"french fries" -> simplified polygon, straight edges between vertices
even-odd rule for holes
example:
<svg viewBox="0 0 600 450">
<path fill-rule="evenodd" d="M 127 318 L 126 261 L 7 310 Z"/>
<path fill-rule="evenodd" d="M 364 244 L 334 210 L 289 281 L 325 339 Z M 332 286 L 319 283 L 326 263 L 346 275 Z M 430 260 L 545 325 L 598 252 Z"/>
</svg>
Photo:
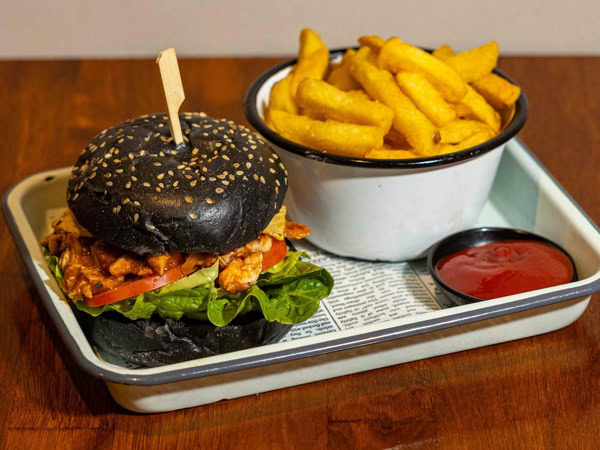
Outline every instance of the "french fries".
<svg viewBox="0 0 600 450">
<path fill-rule="evenodd" d="M 456 112 L 442 97 L 432 84 L 425 77 L 418 73 L 408 72 L 400 72 L 396 74 L 396 79 L 402 90 L 435 126 L 442 126 L 452 121 L 456 118 Z"/>
<path fill-rule="evenodd" d="M 356 95 L 346 93 L 323 81 L 319 80 L 306 78 L 299 84 L 296 96 L 297 102 L 302 108 L 317 112 L 320 116 L 342 122 L 353 123 L 361 125 L 369 125 L 382 128 L 384 133 L 388 131 L 391 125 L 394 114 L 390 108 L 380 103 L 362 98 Z"/>
<path fill-rule="evenodd" d="M 411 146 L 420 154 L 429 155 L 434 149 L 434 145 L 439 138 L 439 134 L 432 123 L 415 106 L 403 93 L 391 74 L 387 71 L 378 68 L 369 61 L 370 50 L 365 47 L 354 56 L 350 64 L 350 71 L 353 76 L 363 87 L 371 97 L 390 107 L 394 114 L 393 125 L 396 130 L 404 135 Z"/>
<path fill-rule="evenodd" d="M 443 98 L 449 101 L 454 102 L 460 101 L 466 94 L 466 83 L 454 69 L 432 55 L 418 48 L 404 42 L 397 38 L 390 38 L 381 49 L 378 56 L 378 65 L 383 69 L 387 69 L 394 73 L 402 71 L 415 72 L 425 75 L 440 92 Z"/>
<path fill-rule="evenodd" d="M 447 45 L 440 46 L 430 54 L 395 37 L 386 40 L 376 35 L 359 36 L 360 49 L 348 49 L 339 64 L 329 64 L 329 50 L 314 30 L 304 29 L 301 33 L 298 59 L 288 76 L 274 85 L 270 93 L 269 104 L 264 111 L 264 120 L 269 127 L 288 139 L 319 150 L 348 156 L 381 159 L 401 159 L 427 157 L 466 149 L 480 144 L 494 137 L 513 119 L 516 110 L 515 103 L 520 95 L 520 88 L 492 72 L 497 63 L 499 51 L 495 41 L 458 53 Z"/>
<path fill-rule="evenodd" d="M 360 85 L 351 75 L 348 68 L 349 59 L 357 52 L 352 49 L 348 49 L 344 55 L 340 65 L 331 71 L 326 81 L 332 85 L 343 91 L 354 91 L 360 89 Z"/>
<path fill-rule="evenodd" d="M 295 96 L 298 85 L 305 78 L 310 78 L 323 79 L 325 73 L 327 69 L 329 61 L 329 51 L 319 36 L 312 30 L 307 28 L 302 30 L 300 38 L 300 47 L 298 59 L 291 82 L 291 91 L 293 96 Z"/>
<path fill-rule="evenodd" d="M 344 123 L 331 120 L 323 121 L 314 120 L 305 116 L 294 115 L 281 111 L 270 111 L 270 118 L 277 132 L 288 139 L 322 151 L 356 157 L 363 157 L 370 149 L 382 147 L 384 132 L 380 127 L 359 125 Z"/>
<path fill-rule="evenodd" d="M 269 105 L 269 109 L 285 111 L 294 114 L 298 113 L 298 108 L 292 95 L 291 86 L 293 75 L 293 70 L 284 78 L 275 84 L 271 90 L 270 94 Z"/>
</svg>

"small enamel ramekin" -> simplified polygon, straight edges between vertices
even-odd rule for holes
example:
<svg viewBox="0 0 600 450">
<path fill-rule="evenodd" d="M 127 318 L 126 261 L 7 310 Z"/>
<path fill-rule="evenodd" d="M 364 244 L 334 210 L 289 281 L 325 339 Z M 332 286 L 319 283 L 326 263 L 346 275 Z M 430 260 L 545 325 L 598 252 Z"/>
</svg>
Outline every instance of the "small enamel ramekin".
<svg viewBox="0 0 600 450">
<path fill-rule="evenodd" d="M 265 125 L 263 115 L 273 85 L 286 76 L 295 63 L 295 59 L 273 67 L 258 78 L 246 93 L 244 104 L 247 119 L 257 132 L 273 146 L 283 161 L 289 173 L 289 187 L 286 202 L 290 218 L 310 226 L 309 242 L 333 254 L 369 260 L 401 261 L 424 257 L 431 245 L 447 235 L 470 227 L 477 219 L 490 191 L 506 142 L 515 136 L 525 123 L 527 115 L 527 99 L 522 93 L 517 101 L 515 113 L 511 121 L 498 136 L 480 145 L 458 152 L 426 158 L 399 160 L 378 160 L 337 155 L 310 148 L 286 139 Z M 345 49 L 331 51 L 332 59 L 340 58 Z"/>
</svg>

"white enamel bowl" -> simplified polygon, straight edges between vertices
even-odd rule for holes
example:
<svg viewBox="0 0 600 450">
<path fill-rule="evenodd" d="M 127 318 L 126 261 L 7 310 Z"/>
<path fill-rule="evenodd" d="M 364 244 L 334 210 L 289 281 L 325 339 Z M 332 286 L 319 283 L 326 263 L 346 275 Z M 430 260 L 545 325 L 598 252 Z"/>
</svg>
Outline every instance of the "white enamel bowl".
<svg viewBox="0 0 600 450">
<path fill-rule="evenodd" d="M 246 94 L 244 105 L 246 116 L 250 123 L 275 149 L 283 161 L 289 173 L 289 187 L 286 200 L 289 216 L 294 220 L 308 225 L 311 229 L 310 242 L 325 250 L 338 255 L 370 260 L 403 261 L 425 256 L 429 247 L 443 237 L 471 226 L 477 219 L 490 191 L 506 142 L 515 136 L 525 123 L 527 112 L 527 102 L 523 93 L 518 100 L 514 117 L 498 136 L 478 146 L 458 152 L 427 158 L 404 160 L 378 160 L 341 156 L 323 152 L 289 141 L 266 126 L 263 121 L 263 111 L 268 102 L 272 86 L 287 75 L 296 60 L 290 60 L 267 71 L 255 81 Z M 345 49 L 330 52 L 333 58 L 339 58 Z"/>
</svg>

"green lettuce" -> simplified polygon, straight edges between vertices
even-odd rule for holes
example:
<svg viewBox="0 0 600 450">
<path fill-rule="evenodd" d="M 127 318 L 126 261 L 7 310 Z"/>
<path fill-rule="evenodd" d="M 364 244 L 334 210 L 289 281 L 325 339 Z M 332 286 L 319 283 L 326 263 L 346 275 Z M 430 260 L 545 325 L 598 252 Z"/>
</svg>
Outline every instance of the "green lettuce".
<svg viewBox="0 0 600 450">
<path fill-rule="evenodd" d="M 95 307 L 86 306 L 82 301 L 74 302 L 77 308 L 93 316 L 97 316 L 107 311 L 117 312 L 132 320 L 149 318 L 153 315 L 178 320 L 184 317 L 192 319 L 207 320 L 217 326 L 226 326 L 236 317 L 252 311 L 262 312 L 266 320 L 289 324 L 295 324 L 305 321 L 317 312 L 321 300 L 329 295 L 333 287 L 333 278 L 326 270 L 299 258 L 309 256 L 302 252 L 288 252 L 287 256 L 279 263 L 261 274 L 256 284 L 244 291 L 232 294 L 214 286 L 218 275 L 218 264 L 197 271 L 189 276 L 155 290 L 140 294 L 136 297 L 111 304 Z M 48 261 L 49 269 L 62 285 L 63 275 L 56 256 L 49 256 Z"/>
</svg>

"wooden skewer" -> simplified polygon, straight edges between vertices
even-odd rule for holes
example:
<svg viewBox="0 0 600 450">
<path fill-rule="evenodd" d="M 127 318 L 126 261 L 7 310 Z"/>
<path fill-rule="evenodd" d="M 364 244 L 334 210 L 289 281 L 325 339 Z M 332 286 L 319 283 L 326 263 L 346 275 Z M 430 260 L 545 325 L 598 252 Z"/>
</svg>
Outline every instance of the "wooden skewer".
<svg viewBox="0 0 600 450">
<path fill-rule="evenodd" d="M 169 48 L 159 53 L 156 62 L 159 66 L 161 76 L 167 104 L 169 125 L 176 145 L 183 143 L 183 138 L 178 114 L 179 109 L 185 98 L 183 87 L 176 56 L 175 48 Z"/>
</svg>

